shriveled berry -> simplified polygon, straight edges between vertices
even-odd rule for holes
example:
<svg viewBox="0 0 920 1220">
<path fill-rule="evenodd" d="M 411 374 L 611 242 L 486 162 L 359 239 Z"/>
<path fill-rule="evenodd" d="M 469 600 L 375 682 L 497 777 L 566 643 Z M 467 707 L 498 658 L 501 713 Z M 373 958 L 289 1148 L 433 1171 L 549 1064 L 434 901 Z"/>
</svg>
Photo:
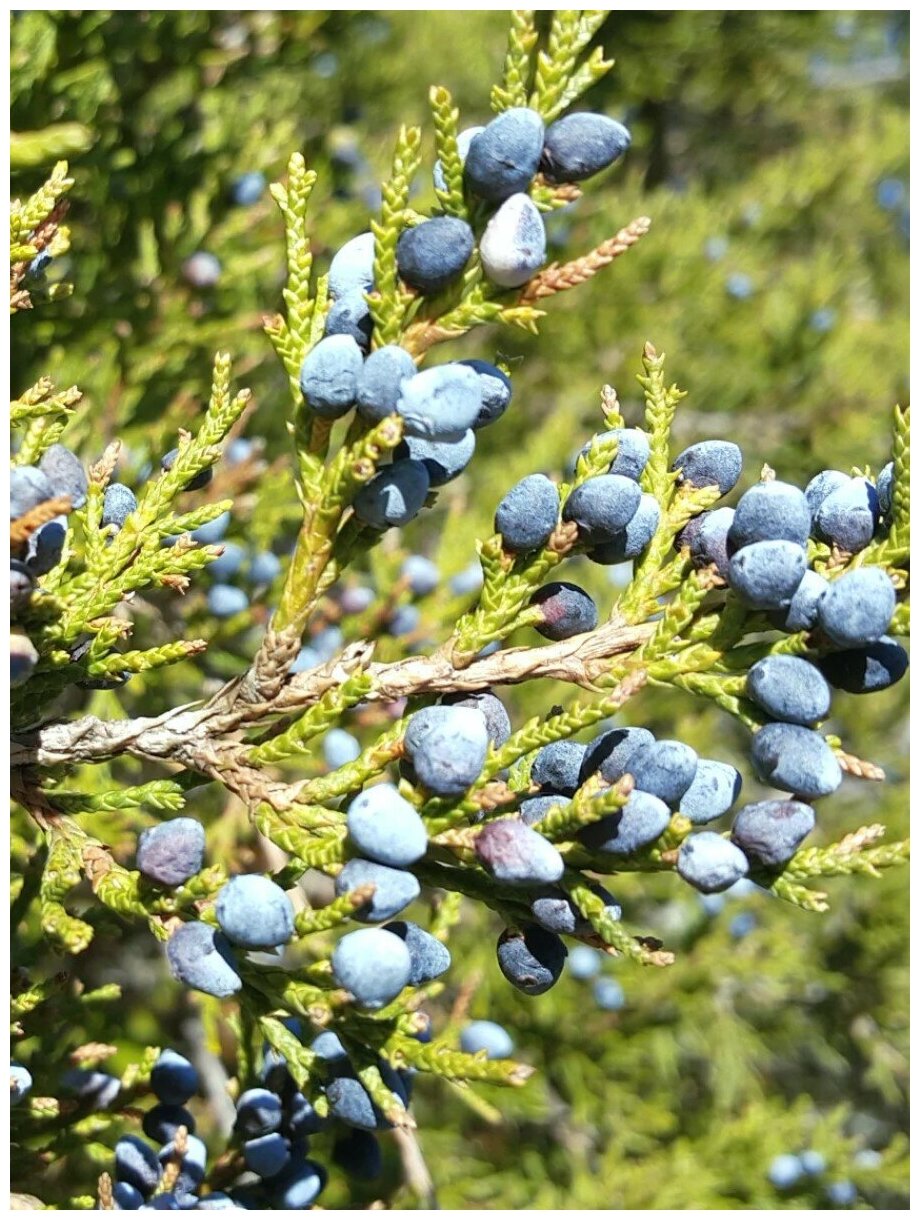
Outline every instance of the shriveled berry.
<svg viewBox="0 0 920 1220">
<path fill-rule="evenodd" d="M 292 938 L 294 931 L 293 907 L 284 890 L 268 877 L 254 873 L 235 876 L 226 883 L 218 893 L 215 905 L 215 911 L 219 925 L 231 941 L 247 948 L 272 948 L 286 943 Z"/>
<path fill-rule="evenodd" d="M 362 922 L 380 922 L 393 918 L 413 902 L 420 893 L 419 881 L 411 872 L 394 868 L 360 858 L 350 859 L 336 878 L 335 887 L 337 896 L 342 896 L 367 883 L 375 887 L 375 891 L 370 901 L 354 912 L 353 918 Z"/>
<path fill-rule="evenodd" d="M 806 571 L 807 559 L 804 547 L 791 541 L 770 541 L 755 542 L 733 553 L 728 566 L 728 578 L 731 585 L 745 604 L 754 609 L 777 610 L 784 608 L 790 603 Z"/>
<path fill-rule="evenodd" d="M 754 733 L 751 756 L 754 768 L 761 781 L 809 800 L 828 795 L 838 787 L 842 779 L 840 766 L 831 748 L 819 733 L 801 726 L 782 723 L 770 723 Z"/>
<path fill-rule="evenodd" d="M 322 418 L 337 418 L 347 413 L 355 403 L 359 376 L 362 370 L 363 360 L 361 349 L 353 337 L 347 334 L 333 334 L 322 339 L 308 352 L 302 363 L 300 375 L 300 387 L 307 405 Z"/>
<path fill-rule="evenodd" d="M 398 868 L 408 866 L 422 857 L 428 848 L 427 833 L 423 820 L 412 805 L 404 799 L 393 785 L 386 783 L 370 787 L 354 798 L 348 808 L 346 822 L 350 839 L 363 855 L 382 864 Z"/>
<path fill-rule="evenodd" d="M 474 235 L 468 223 L 456 217 L 442 216 L 426 220 L 402 232 L 397 243 L 397 265 L 400 276 L 409 284 L 425 294 L 433 295 L 441 291 L 461 274 L 474 249 Z"/>
<path fill-rule="evenodd" d="M 539 750 L 532 765 L 530 778 L 533 783 L 538 784 L 545 792 L 560 793 L 572 796 L 580 784 L 580 775 L 587 748 L 585 745 L 568 740 L 562 740 L 548 744 Z"/>
<path fill-rule="evenodd" d="M 383 468 L 358 492 L 354 502 L 354 510 L 360 520 L 378 530 L 385 530 L 393 526 L 405 525 L 415 517 L 423 506 L 430 487 L 430 478 L 426 465 L 422 462 L 409 459 L 403 459 Z"/>
<path fill-rule="evenodd" d="M 746 694 L 774 719 L 802 725 L 811 725 L 826 718 L 830 709 L 831 693 L 826 681 L 817 667 L 803 658 L 789 655 L 773 654 L 760 660 L 750 669 L 746 681 Z"/>
<path fill-rule="evenodd" d="M 705 894 L 716 893 L 727 889 L 748 873 L 749 865 L 744 853 L 735 845 L 714 832 L 703 831 L 690 835 L 684 839 L 678 852 L 676 870 L 684 880 Z"/>
<path fill-rule="evenodd" d="M 564 872 L 564 862 L 558 851 L 536 831 L 521 821 L 513 818 L 487 822 L 475 838 L 475 852 L 478 859 L 500 882 L 511 885 L 528 885 L 558 881 Z"/>
<path fill-rule="evenodd" d="M 544 637 L 556 641 L 570 638 L 575 635 L 593 631 L 598 621 L 597 607 L 590 595 L 578 586 L 567 582 L 550 582 L 537 590 L 531 599 L 531 604 L 540 608 L 541 619 L 534 624 L 535 630 Z"/>
<path fill-rule="evenodd" d="M 881 568 L 866 567 L 847 572 L 831 584 L 818 605 L 818 623 L 826 635 L 837 645 L 844 648 L 861 646 L 882 638 L 890 623 L 896 606 L 895 590 L 889 575 Z"/>
<path fill-rule="evenodd" d="M 464 167 L 465 177 L 472 190 L 483 199 L 493 202 L 498 202 L 527 189 L 538 169 L 543 149 L 545 131 L 543 121 L 537 112 L 523 107 L 517 107 L 504 111 L 471 140 Z"/>
<path fill-rule="evenodd" d="M 721 440 L 708 440 L 692 445 L 684 450 L 674 459 L 671 468 L 679 473 L 679 483 L 699 488 L 716 485 L 724 496 L 735 487 L 740 477 L 743 463 L 741 450 L 735 443 Z"/>
<path fill-rule="evenodd" d="M 638 484 L 633 480 L 620 475 L 600 475 L 588 479 L 573 490 L 567 499 L 562 512 L 563 520 L 573 522 L 578 526 L 580 536 L 593 546 L 614 540 L 619 533 L 624 530 L 639 508 L 641 494 Z"/>
<path fill-rule="evenodd" d="M 733 767 L 720 761 L 700 758 L 693 781 L 680 799 L 679 812 L 696 824 L 703 824 L 715 820 L 726 812 L 738 797 L 742 784 L 741 774 Z"/>
<path fill-rule="evenodd" d="M 561 975 L 567 954 L 563 941 L 556 935 L 534 924 L 529 924 L 519 931 L 507 930 L 501 934 L 497 948 L 499 966 L 506 979 L 519 990 L 529 995 L 539 995 L 550 989 Z"/>
<path fill-rule="evenodd" d="M 139 837 L 136 864 L 141 874 L 150 880 L 170 887 L 180 885 L 202 868 L 205 845 L 205 834 L 203 826 L 193 818 L 179 817 L 160 823 L 143 831 Z"/>
<path fill-rule="evenodd" d="M 671 815 L 668 806 L 659 797 L 643 791 L 633 790 L 622 808 L 582 828 L 578 833 L 578 839 L 592 850 L 618 855 L 628 855 L 657 840 L 668 826 Z"/>
<path fill-rule="evenodd" d="M 769 867 L 779 867 L 792 858 L 801 843 L 815 827 L 815 812 L 808 804 L 791 800 L 771 800 L 748 805 L 739 811 L 732 825 L 732 839 L 750 859 Z"/>
<path fill-rule="evenodd" d="M 496 531 L 502 535 L 502 546 L 508 551 L 519 553 L 540 549 L 545 546 L 555 529 L 558 521 L 560 499 L 557 485 L 543 474 L 531 474 L 522 479 L 504 496 L 497 508 L 494 522 Z"/>
<path fill-rule="evenodd" d="M 407 351 L 397 345 L 390 344 L 379 348 L 370 354 L 364 362 L 357 379 L 356 399 L 358 412 L 363 418 L 376 422 L 395 412 L 401 394 L 403 382 L 415 376 L 417 369 L 414 361 Z"/>
<path fill-rule="evenodd" d="M 604 115 L 590 112 L 577 112 L 563 117 L 550 124 L 546 131 L 541 164 L 547 178 L 554 182 L 577 182 L 593 176 L 619 159 L 630 146 L 631 139 L 629 131 L 620 123 Z"/>
<path fill-rule="evenodd" d="M 811 528 L 811 514 L 804 493 L 794 485 L 773 479 L 753 486 L 739 500 L 728 536 L 730 549 L 735 550 L 763 541 L 787 541 L 805 547 Z"/>
</svg>

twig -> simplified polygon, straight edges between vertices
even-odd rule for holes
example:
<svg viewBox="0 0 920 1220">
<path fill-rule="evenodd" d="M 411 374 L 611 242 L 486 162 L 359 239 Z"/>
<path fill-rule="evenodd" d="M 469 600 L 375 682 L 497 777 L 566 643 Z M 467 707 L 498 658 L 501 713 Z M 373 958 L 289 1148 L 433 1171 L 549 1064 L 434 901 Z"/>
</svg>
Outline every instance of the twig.
<svg viewBox="0 0 920 1220">
<path fill-rule="evenodd" d="M 434 1210 L 439 1209 L 434 1183 L 428 1168 L 415 1132 L 411 1130 L 395 1128 L 392 1134 L 400 1155 L 406 1183 L 420 1201 L 425 1209 Z"/>
</svg>

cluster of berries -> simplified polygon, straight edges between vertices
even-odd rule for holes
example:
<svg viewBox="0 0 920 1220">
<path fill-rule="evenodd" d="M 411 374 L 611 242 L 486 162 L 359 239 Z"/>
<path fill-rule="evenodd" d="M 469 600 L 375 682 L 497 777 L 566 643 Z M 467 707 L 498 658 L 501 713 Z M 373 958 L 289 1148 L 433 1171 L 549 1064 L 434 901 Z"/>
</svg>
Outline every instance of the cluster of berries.
<svg viewBox="0 0 920 1220">
<path fill-rule="evenodd" d="M 152 1070 L 150 1085 L 159 1102 L 143 1115 L 143 1134 L 160 1146 L 158 1150 L 139 1137 L 128 1134 L 116 1143 L 113 1202 L 117 1210 L 247 1210 L 261 1206 L 287 1211 L 311 1206 L 327 1180 L 323 1167 L 307 1159 L 308 1135 L 320 1130 L 324 1123 L 292 1085 L 283 1098 L 266 1088 L 249 1089 L 237 1099 L 234 1132 L 241 1162 L 233 1176 L 239 1180 L 228 1193 L 217 1189 L 200 1194 L 208 1167 L 207 1147 L 195 1134 L 195 1118 L 186 1106 L 199 1088 L 199 1076 L 192 1063 L 172 1049 L 162 1052 Z M 267 1054 L 266 1063 L 277 1076 L 280 1067 Z"/>
<path fill-rule="evenodd" d="M 300 1092 L 283 1055 L 264 1044 L 258 1086 L 244 1090 L 236 1100 L 231 1152 L 222 1159 L 221 1178 L 229 1188 L 201 1193 L 207 1169 L 207 1149 L 195 1133 L 196 1121 L 187 1104 L 200 1087 L 195 1067 L 175 1050 L 163 1050 L 152 1070 L 150 1084 L 158 1102 L 142 1116 L 143 1132 L 159 1149 L 130 1134 L 116 1143 L 113 1201 L 118 1210 L 304 1209 L 313 1205 L 327 1183 L 325 1166 L 309 1157 L 311 1137 L 322 1134 L 329 1139 L 331 1161 L 351 1177 L 365 1182 L 378 1178 L 382 1170 L 382 1154 L 377 1134 L 393 1127 L 362 1084 L 338 1034 L 327 1029 L 308 1043 L 322 1078 L 322 1113 Z M 397 1104 L 407 1110 L 411 1100 L 412 1072 L 395 1070 L 381 1059 L 375 1064 Z M 288 1017 L 283 1024 L 300 1041 L 304 1031 L 300 1021 Z M 415 1035 L 420 1041 L 430 1041 L 430 1029 L 427 1024 Z"/>
<path fill-rule="evenodd" d="M 308 407 L 324 418 L 339 418 L 356 406 L 361 417 L 377 423 L 395 412 L 403 419 L 404 438 L 394 453 L 394 462 L 380 470 L 358 493 L 353 506 L 360 522 L 379 530 L 406 524 L 419 513 L 431 488 L 442 486 L 459 475 L 473 458 L 476 431 L 500 418 L 511 401 L 511 381 L 498 367 L 481 360 L 456 361 L 418 372 L 410 353 L 397 345 L 385 345 L 366 357 L 354 334 L 329 329 L 339 325 L 335 302 L 327 318 L 327 335 L 304 357 L 300 384 Z M 373 245 L 369 243 L 367 269 L 372 270 Z M 369 327 L 363 346 L 369 343 Z"/>
<path fill-rule="evenodd" d="M 60 501 L 61 511 L 49 520 L 46 516 L 38 527 L 11 532 L 10 585 L 10 611 L 13 622 L 27 613 L 38 578 L 52 571 L 63 559 L 68 528 L 67 515 L 85 504 L 88 486 L 87 475 L 79 459 L 64 445 L 55 443 L 46 450 L 37 465 L 13 466 L 10 471 L 10 526 L 28 523 L 29 518 L 53 502 Z M 32 675 L 38 660 L 37 651 L 26 634 L 13 632 L 10 638 L 10 679 L 13 686 L 22 684 Z"/>
<path fill-rule="evenodd" d="M 429 491 L 456 478 L 472 460 L 476 431 L 499 419 L 511 401 L 511 382 L 500 368 L 480 360 L 457 361 L 418 372 L 412 355 L 395 343 L 370 351 L 373 323 L 367 296 L 375 291 L 375 237 L 368 231 L 348 241 L 333 257 L 327 282 L 332 303 L 325 320 L 325 337 L 310 350 L 302 364 L 300 383 L 307 407 L 322 418 L 337 419 L 356 408 L 361 417 L 375 424 L 395 412 L 403 419 L 404 438 L 389 464 L 357 496 L 354 507 L 360 521 L 378 530 L 408 523 L 421 509 Z M 603 115 L 575 113 L 546 127 L 536 111 L 517 107 L 503 113 L 485 127 L 469 129 L 457 140 L 469 192 L 484 203 L 498 205 L 479 239 L 478 254 L 485 276 L 501 289 L 522 286 L 540 269 L 546 259 L 546 237 L 540 211 L 527 192 L 539 169 L 550 182 L 571 182 L 591 176 L 618 158 L 629 145 L 629 135 L 621 125 Z M 441 294 L 461 277 L 477 245 L 473 227 L 460 217 L 444 215 L 422 220 L 401 232 L 396 249 L 397 270 L 405 285 L 426 296 Z M 443 170 L 435 167 L 436 183 L 443 186 Z"/>
<path fill-rule="evenodd" d="M 807 1149 L 799 1153 L 782 1153 L 773 1158 L 767 1170 L 768 1181 L 780 1192 L 791 1192 L 804 1182 L 819 1180 L 825 1177 L 827 1169 L 826 1159 L 819 1151 Z M 858 1198 L 858 1192 L 854 1183 L 847 1178 L 823 1182 L 823 1193 L 828 1206 L 834 1208 L 849 1208 L 854 1206 Z M 863 1149 L 855 1155 L 854 1162 L 861 1167 L 876 1167 L 880 1159 L 878 1153 L 870 1149 Z"/>
</svg>

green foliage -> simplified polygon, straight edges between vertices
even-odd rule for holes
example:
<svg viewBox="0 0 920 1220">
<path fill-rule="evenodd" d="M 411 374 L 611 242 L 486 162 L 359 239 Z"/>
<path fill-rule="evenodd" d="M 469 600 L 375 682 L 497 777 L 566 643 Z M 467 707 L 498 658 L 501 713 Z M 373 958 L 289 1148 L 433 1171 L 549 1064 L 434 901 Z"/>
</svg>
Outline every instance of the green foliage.
<svg viewBox="0 0 920 1220">
<path fill-rule="evenodd" d="M 464 196 L 455 134 L 485 113 L 502 14 L 20 13 L 12 27 L 15 204 L 10 217 L 15 309 L 34 313 L 13 319 L 14 462 L 31 463 L 61 437 L 93 462 L 87 505 L 69 518 L 66 562 L 44 579 L 24 622 L 41 662 L 12 705 L 21 739 L 42 720 L 94 716 L 114 729 L 89 763 L 65 752 L 18 769 L 12 838 L 14 1056 L 36 1066 L 33 1096 L 13 1113 L 16 1185 L 57 1206 L 91 1207 L 117 1135 L 133 1129 L 157 1046 L 186 1039 L 242 1089 L 254 1080 L 262 1038 L 286 1057 L 303 1088 L 318 1083 L 315 1058 L 279 1020 L 290 1012 L 342 1036 L 377 1104 L 400 1119 L 375 1058 L 421 1070 L 414 1109 L 442 1207 L 820 1208 L 826 1180 L 852 1178 L 865 1205 L 903 1207 L 906 1197 L 905 869 L 904 695 L 836 700 L 829 736 L 886 768 L 884 788 L 849 778 L 814 836 L 782 872 L 715 914 L 671 875 L 685 824 L 677 816 L 658 845 L 628 860 L 612 882 L 626 918 L 615 924 L 577 869 L 610 867 L 570 840 L 576 828 L 617 807 L 625 792 L 584 790 L 540 824 L 567 858 L 566 886 L 627 997 L 621 1012 L 603 1011 L 573 977 L 537 1001 L 513 993 L 495 969 L 496 911 L 507 924 L 528 917 L 526 894 L 496 886 L 474 860 L 474 821 L 508 814 L 528 791 L 530 756 L 542 745 L 629 718 L 737 763 L 758 720 L 740 685 L 747 666 L 771 650 L 817 651 L 804 636 L 770 641 L 724 590 L 691 572 L 672 540 L 710 494 L 676 491 L 669 461 L 687 441 L 726 433 L 746 449 L 748 479 L 767 461 L 785 478 L 804 480 L 821 465 L 896 463 L 890 532 L 844 565 L 816 551 L 831 577 L 859 563 L 881 564 L 905 587 L 909 554 L 909 409 L 895 411 L 891 446 L 878 420 L 906 391 L 906 265 L 896 219 L 873 202 L 878 180 L 906 173 L 904 81 L 897 77 L 844 90 L 815 85 L 814 55 L 842 72 L 850 54 L 829 13 L 535 13 L 515 12 L 493 111 L 530 103 L 550 122 L 574 102 L 625 116 L 635 139 L 625 166 L 582 198 L 534 183 L 560 263 L 535 291 L 496 293 L 473 266 L 456 290 L 431 303 L 409 293 L 395 275 L 395 240 L 431 208 L 482 223 Z M 432 800 L 405 777 L 400 790 L 423 811 L 435 844 L 420 870 L 433 931 L 450 941 L 453 971 L 415 995 L 434 1019 L 435 1041 L 418 1043 L 408 994 L 370 1017 L 334 988 L 326 963 L 335 937 L 367 895 L 330 900 L 329 880 L 345 857 L 342 800 L 400 760 L 406 719 L 378 664 L 416 664 L 436 644 L 457 670 L 475 667 L 486 644 L 535 645 L 528 599 L 563 564 L 625 628 L 650 629 L 591 674 L 577 700 L 559 673 L 504 689 L 516 729 L 463 798 Z M 479 441 L 471 476 L 444 490 L 401 543 L 355 528 L 349 504 L 401 437 L 393 422 L 341 435 L 306 413 L 298 387 L 301 358 L 322 333 L 327 254 L 369 224 L 377 241 L 374 343 L 403 342 L 421 362 L 435 345 L 500 359 L 514 374 L 516 407 Z M 661 526 L 624 587 L 613 588 L 561 527 L 540 555 L 508 557 L 490 524 L 500 494 L 533 468 L 556 471 L 598 426 L 597 388 L 603 381 L 602 427 L 646 422 L 654 443 L 643 486 L 663 504 Z M 227 872 L 266 870 L 305 896 L 284 971 L 246 962 L 243 1010 L 184 995 L 167 980 L 160 947 L 178 918 L 206 918 Z M 282 577 L 235 620 L 216 622 L 204 606 L 208 563 L 221 552 L 188 536 L 232 507 L 230 539 L 289 552 Z M 131 867 L 138 831 L 181 808 L 206 823 L 210 867 L 171 894 L 154 893 Z M 431 553 L 446 577 L 469 566 L 478 536 L 482 594 L 421 598 L 419 632 L 405 641 L 384 634 L 389 613 L 406 599 L 395 578 L 407 547 Z M 228 717 L 234 746 L 212 763 L 116 736 L 125 721 L 180 714 L 176 738 L 194 750 L 193 708 L 243 680 L 214 715 Z M 124 1082 L 116 1111 L 91 1115 L 58 1095 L 60 1073 L 73 1062 L 98 1062 Z M 387 1140 L 384 1178 L 368 1187 L 331 1184 L 327 1206 L 418 1202 L 395 1145 Z M 518 1043 L 513 1063 L 462 1055 L 455 1036 L 469 1015 L 503 1021 Z M 286 283 L 279 282 L 280 227 L 268 199 L 245 211 L 227 204 L 229 177 L 254 165 L 271 173 L 287 245 Z M 764 1177 L 771 1156 L 812 1146 L 828 1158 L 827 1175 L 782 1196 Z M 345 638 L 339 659 L 282 685 L 295 649 L 332 624 Z M 114 475 L 144 491 L 121 533 L 100 532 L 102 495 Z M 343 719 L 361 740 L 360 758 L 334 771 L 322 764 L 317 738 Z M 182 283 L 182 260 L 202 247 L 220 255 L 224 275 L 213 291 Z M 379 593 L 366 613 L 346 615 L 332 595 L 348 567 Z M 610 252 L 610 233 L 650 212 L 656 227 L 628 259 Z M 563 497 L 616 455 L 596 438 L 561 487 Z M 887 16 L 854 16 L 854 38 L 880 56 Z M 243 428 L 260 443 L 239 468 L 218 460 Z M 25 275 L 40 249 L 54 255 L 45 289 Z M 362 177 L 384 180 L 379 218 L 360 194 Z M 353 171 L 337 153 L 361 143 L 375 164 Z M 142 476 L 178 440 L 179 456 L 169 473 Z M 438 156 L 448 189 L 417 188 Z M 127 674 L 128 685 L 94 692 L 73 685 Z M 753 295 L 730 296 L 730 275 L 748 275 Z M 865 1145 L 884 1149 L 879 1166 L 852 1161 Z M 213 466 L 213 485 L 201 495 L 183 488 Z M 331 50 L 339 59 L 333 80 L 312 69 Z M 232 387 L 226 346 L 253 396 Z M 201 1106 L 203 1135 L 218 1146 L 214 1116 Z M 754 931 L 738 936 L 731 913 L 754 916 Z M 58 210 L 67 190 L 77 203 L 65 229 Z M 909 630 L 908 602 L 901 601 L 891 630 Z M 423 75 L 404 70 L 410 37 Z"/>
</svg>

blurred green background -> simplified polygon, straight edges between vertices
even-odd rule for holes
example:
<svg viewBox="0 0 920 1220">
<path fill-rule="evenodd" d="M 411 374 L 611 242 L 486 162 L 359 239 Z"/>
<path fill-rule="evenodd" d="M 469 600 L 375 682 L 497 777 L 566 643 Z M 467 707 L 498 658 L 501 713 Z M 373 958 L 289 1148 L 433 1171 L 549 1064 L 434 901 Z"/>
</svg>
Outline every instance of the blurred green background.
<svg viewBox="0 0 920 1220">
<path fill-rule="evenodd" d="M 634 142 L 625 162 L 587 185 L 584 198 L 549 221 L 554 259 L 576 257 L 640 214 L 652 216 L 651 234 L 587 286 L 549 303 L 541 338 L 487 329 L 451 346 L 448 355 L 503 357 L 515 366 L 515 406 L 480 439 L 475 463 L 401 539 L 387 537 L 370 577 L 386 588 L 407 549 L 432 555 L 448 577 L 475 561 L 473 536 L 488 536 L 495 503 L 515 479 L 536 469 L 556 474 L 600 423 L 599 387 L 617 386 L 629 423 L 640 423 L 636 375 L 646 339 L 669 355 L 668 374 L 691 393 L 678 414 L 675 443 L 729 435 L 746 450 L 745 486 L 767 461 L 782 478 L 800 482 L 825 465 L 877 469 L 888 459 L 890 407 L 908 394 L 908 20 L 906 12 L 611 13 L 597 40 L 618 63 L 585 103 L 627 123 Z M 466 125 L 488 121 L 488 89 L 500 72 L 508 16 L 500 12 L 19 12 L 12 21 L 12 126 L 19 140 L 13 194 L 34 190 L 58 154 L 70 159 L 72 251 L 46 272 L 74 283 L 74 296 L 12 319 L 12 383 L 16 393 L 43 374 L 84 389 L 87 405 L 68 435 L 89 461 L 116 435 L 127 443 L 120 477 L 137 483 L 205 402 L 214 350 L 228 350 L 255 403 L 242 430 L 261 444 L 257 464 L 220 471 L 208 495 L 238 497 L 229 538 L 281 551 L 298 518 L 285 432 L 288 386 L 260 325 L 281 306 L 284 231 L 267 191 L 253 207 L 233 206 L 231 181 L 249 170 L 278 181 L 296 148 L 320 174 L 312 205 L 319 269 L 346 238 L 368 227 L 399 123 L 423 123 L 430 167 L 429 84 L 449 86 Z M 494 964 L 495 919 L 467 905 L 451 941 L 455 965 L 433 1015 L 438 1031 L 469 1014 L 503 1022 L 538 1073 L 523 1091 L 469 1095 L 423 1079 L 415 1090 L 421 1142 L 443 1208 L 823 1208 L 828 1181 L 853 1180 L 861 1207 L 907 1207 L 907 870 L 830 883 L 831 914 L 810 916 L 753 893 L 706 905 L 671 878 L 624 877 L 611 883 L 631 927 L 660 935 L 679 958 L 667 971 L 608 964 L 626 999 L 619 1011 L 601 1010 L 588 983 L 568 978 L 536 1001 L 510 990 Z M 105 715 L 148 714 L 193 697 L 244 665 L 271 594 L 239 625 L 209 620 L 201 590 L 135 607 L 140 638 L 203 635 L 213 641 L 206 658 L 90 697 L 86 707 Z M 872 700 L 838 696 L 831 726 L 854 751 L 886 767 L 885 786 L 848 781 L 821 813 L 821 842 L 876 820 L 907 834 L 906 688 Z M 138 937 L 132 975 L 125 975 L 126 935 L 115 927 L 80 960 L 83 978 L 125 982 L 127 1002 L 69 1033 L 132 1045 L 180 1040 L 194 1004 L 166 980 L 150 939 Z M 746 755 L 742 732 L 687 696 L 645 692 L 628 716 L 736 763 Z M 827 1174 L 778 1193 L 764 1176 L 774 1154 L 809 1147 L 826 1155 Z M 246 852 L 246 830 L 211 785 L 195 797 L 211 843 Z M 412 1204 L 391 1147 L 385 1182 L 350 1194 L 334 1178 L 325 1205 Z M 563 692 L 546 684 L 508 693 L 514 722 L 547 710 Z M 196 290 L 183 276 L 183 261 L 201 249 L 221 260 L 217 286 Z M 585 583 L 608 606 L 613 594 L 606 571 L 576 559 L 562 576 Z M 423 602 L 423 634 L 437 639 L 458 604 L 437 594 Z M 100 820 L 97 830 L 129 857 L 141 821 Z M 88 1150 L 72 1149 L 67 1178 L 89 1172 Z M 61 1167 L 29 1187 L 51 1199 Z M 416 207 L 435 202 L 428 176 L 419 179 Z M 59 1032 L 48 1031 L 49 1089 Z M 387 639 L 379 655 L 397 657 L 407 644 Z M 375 726 L 349 725 L 366 741 Z M 109 778 L 138 777 L 124 765 Z"/>
</svg>

